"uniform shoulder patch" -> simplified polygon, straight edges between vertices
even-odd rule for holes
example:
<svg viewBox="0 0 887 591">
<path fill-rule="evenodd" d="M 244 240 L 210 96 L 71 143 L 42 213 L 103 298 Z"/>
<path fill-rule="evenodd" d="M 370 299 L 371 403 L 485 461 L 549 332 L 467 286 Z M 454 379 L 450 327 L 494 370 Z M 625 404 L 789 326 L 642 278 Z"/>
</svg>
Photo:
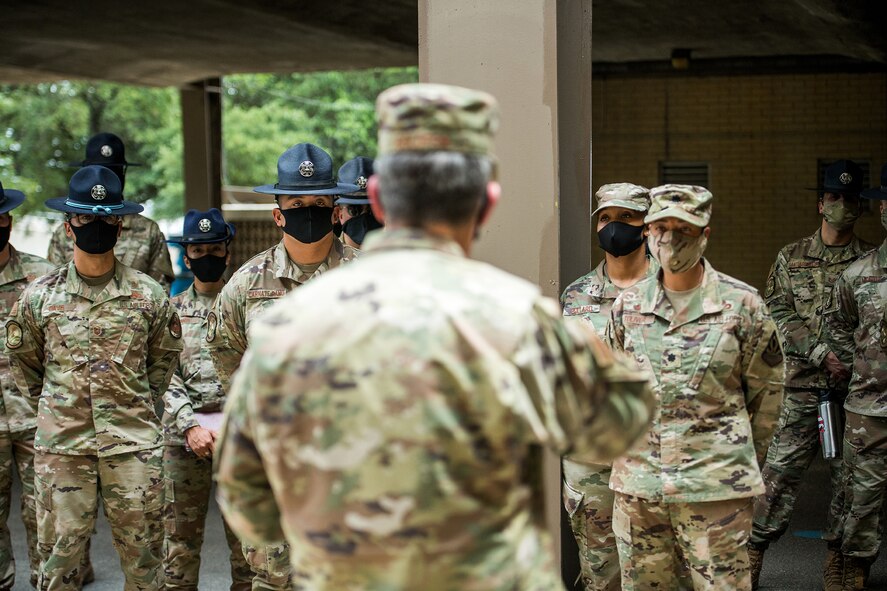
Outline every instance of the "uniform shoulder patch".
<svg viewBox="0 0 887 591">
<path fill-rule="evenodd" d="M 217 327 L 217 318 L 215 312 L 210 311 L 207 316 L 206 320 L 207 326 L 205 339 L 207 343 L 211 343 L 215 340 Z"/>
<path fill-rule="evenodd" d="M 774 367 L 780 364 L 783 360 L 783 354 L 776 333 L 772 333 L 769 341 L 764 351 L 761 356 L 765 363 L 767 363 L 770 367 Z"/>
<path fill-rule="evenodd" d="M 23 339 L 23 334 L 21 325 L 16 320 L 11 320 L 6 323 L 6 346 L 10 349 L 17 349 L 22 345 Z"/>
<path fill-rule="evenodd" d="M 765 298 L 771 298 L 775 290 L 775 276 L 771 273 L 768 278 L 764 294 Z"/>
<path fill-rule="evenodd" d="M 180 339 L 182 335 L 182 328 L 180 319 L 177 313 L 173 312 L 168 325 L 168 329 L 170 334 L 173 338 Z"/>
</svg>

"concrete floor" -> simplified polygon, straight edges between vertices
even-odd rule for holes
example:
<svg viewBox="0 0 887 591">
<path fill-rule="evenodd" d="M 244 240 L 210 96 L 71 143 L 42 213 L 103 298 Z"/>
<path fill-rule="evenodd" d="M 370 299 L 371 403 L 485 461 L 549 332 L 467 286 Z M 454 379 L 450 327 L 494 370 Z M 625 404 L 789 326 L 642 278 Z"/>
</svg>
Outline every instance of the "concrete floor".
<svg viewBox="0 0 887 591">
<path fill-rule="evenodd" d="M 789 533 L 771 547 L 767 554 L 761 580 L 761 591 L 810 591 L 821 589 L 821 566 L 825 556 L 825 542 L 806 536 L 821 528 L 828 500 L 828 476 L 825 464 L 817 461 L 812 468 L 802 490 Z M 211 508 L 203 551 L 200 577 L 202 589 L 209 591 L 225 591 L 230 583 L 226 545 L 218 509 L 214 504 Z M 87 587 L 87 591 L 111 591 L 123 588 L 123 579 L 117 554 L 113 547 L 107 523 L 101 515 L 98 524 L 98 532 L 93 541 L 92 558 L 96 573 L 96 582 Z M 22 526 L 17 508 L 18 500 L 16 489 L 10 521 L 10 527 L 15 545 L 15 555 L 21 559 L 17 563 L 17 581 L 15 591 L 29 591 Z M 872 569 L 869 590 L 887 590 L 887 559 L 883 553 Z"/>
</svg>

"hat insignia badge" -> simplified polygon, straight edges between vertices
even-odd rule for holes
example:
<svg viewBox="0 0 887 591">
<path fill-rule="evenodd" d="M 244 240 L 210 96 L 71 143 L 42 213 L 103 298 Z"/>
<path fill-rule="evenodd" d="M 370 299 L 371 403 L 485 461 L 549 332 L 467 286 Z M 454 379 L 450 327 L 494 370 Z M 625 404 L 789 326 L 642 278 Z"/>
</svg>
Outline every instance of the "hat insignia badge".
<svg viewBox="0 0 887 591">
<path fill-rule="evenodd" d="M 91 195 L 94 200 L 100 201 L 104 200 L 107 194 L 106 188 L 103 185 L 99 184 L 92 187 L 91 191 Z"/>
<path fill-rule="evenodd" d="M 304 177 L 309 177 L 313 176 L 315 171 L 313 162 L 307 160 L 300 163 L 299 168 L 299 173 Z"/>
<path fill-rule="evenodd" d="M 108 145 L 103 145 L 100 149 L 100 154 L 104 157 L 111 157 L 113 154 L 113 149 Z"/>
<path fill-rule="evenodd" d="M 211 231 L 211 221 L 207 218 L 202 218 L 198 223 L 198 228 L 200 231 L 205 233 Z"/>
<path fill-rule="evenodd" d="M 849 173 L 845 172 L 840 175 L 839 179 L 842 184 L 846 185 L 851 183 L 853 179 L 852 175 Z"/>
<path fill-rule="evenodd" d="M 362 176 L 358 176 L 356 180 L 356 185 L 362 190 L 366 189 L 367 185 L 367 181 L 366 177 Z"/>
</svg>

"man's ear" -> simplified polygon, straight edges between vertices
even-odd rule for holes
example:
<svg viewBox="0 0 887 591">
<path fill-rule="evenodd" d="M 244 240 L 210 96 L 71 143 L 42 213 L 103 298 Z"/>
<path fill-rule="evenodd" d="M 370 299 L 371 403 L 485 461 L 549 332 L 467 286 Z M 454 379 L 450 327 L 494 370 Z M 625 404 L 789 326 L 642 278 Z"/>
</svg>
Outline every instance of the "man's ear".
<svg viewBox="0 0 887 591">
<path fill-rule="evenodd" d="M 711 233 L 711 228 L 710 226 L 706 226 L 703 230 L 703 234 L 706 239 L 708 239 Z"/>
<path fill-rule="evenodd" d="M 372 175 L 367 182 L 367 192 L 370 203 L 371 211 L 378 222 L 384 224 L 385 222 L 385 213 L 380 199 L 378 178 L 376 175 Z"/>
<path fill-rule="evenodd" d="M 119 239 L 122 233 L 122 222 L 118 222 L 117 226 L 118 228 L 117 238 Z"/>
<path fill-rule="evenodd" d="M 482 226 L 486 224 L 496 206 L 498 205 L 501 197 L 501 185 L 495 181 L 488 181 L 486 189 L 486 199 L 482 210 L 479 214 L 478 225 Z"/>
<path fill-rule="evenodd" d="M 68 238 L 75 239 L 74 233 L 73 232 L 69 221 L 64 221 L 63 224 L 64 224 L 65 234 Z"/>
<path fill-rule="evenodd" d="M 279 207 L 275 207 L 272 211 L 272 216 L 276 225 L 282 229 L 285 225 L 285 219 L 283 216 Z"/>
</svg>

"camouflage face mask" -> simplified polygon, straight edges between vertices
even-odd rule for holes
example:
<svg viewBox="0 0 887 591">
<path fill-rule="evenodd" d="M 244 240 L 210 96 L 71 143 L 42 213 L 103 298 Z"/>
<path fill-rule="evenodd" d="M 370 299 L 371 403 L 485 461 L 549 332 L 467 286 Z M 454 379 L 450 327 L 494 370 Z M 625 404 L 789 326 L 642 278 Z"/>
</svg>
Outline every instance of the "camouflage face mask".
<svg viewBox="0 0 887 591">
<path fill-rule="evenodd" d="M 703 233 L 696 237 L 692 237 L 673 231 L 667 231 L 657 236 L 651 234 L 648 238 L 648 245 L 651 253 L 659 262 L 661 266 L 673 273 L 679 273 L 687 271 L 698 263 L 707 245 L 707 238 Z"/>
<path fill-rule="evenodd" d="M 843 200 L 827 203 L 823 203 L 823 216 L 828 224 L 837 229 L 842 230 L 852 226 L 860 216 L 859 206 L 852 207 L 847 207 Z"/>
</svg>

